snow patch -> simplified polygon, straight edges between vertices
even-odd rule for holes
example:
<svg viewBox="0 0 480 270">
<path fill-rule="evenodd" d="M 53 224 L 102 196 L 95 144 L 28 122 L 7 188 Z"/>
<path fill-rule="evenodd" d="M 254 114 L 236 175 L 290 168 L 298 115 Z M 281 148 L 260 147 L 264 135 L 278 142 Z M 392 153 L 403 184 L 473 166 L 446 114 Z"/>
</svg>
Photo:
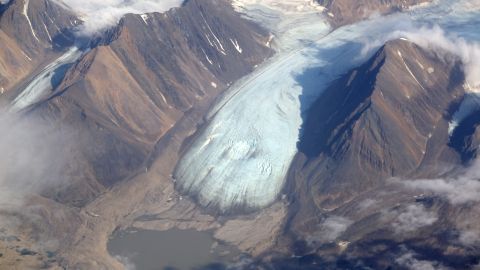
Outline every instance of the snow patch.
<svg viewBox="0 0 480 270">
<path fill-rule="evenodd" d="M 232 44 L 239 53 L 243 53 L 241 52 L 243 51 L 238 42 L 235 38 L 235 40 L 230 39 L 230 40 Z"/>
<path fill-rule="evenodd" d="M 209 63 L 211 65 L 213 65 L 213 61 L 209 58 L 205 51 L 202 49 L 202 53 L 203 52 L 206 59 Z"/>
<path fill-rule="evenodd" d="M 46 23 L 42 23 L 43 25 L 48 38 L 49 38 L 49 41 L 52 42 L 52 38 L 46 25 L 44 24 Z"/>
<path fill-rule="evenodd" d="M 425 69 L 422 63 L 418 60 L 416 60 L 417 63 L 422 70 L 424 70 Z"/>
<path fill-rule="evenodd" d="M 200 12 L 201 15 L 203 20 L 209 31 L 213 36 L 216 42 L 217 43 L 214 43 L 218 51 L 224 55 L 226 55 L 225 49 L 224 49 L 223 45 L 219 39 L 215 34 L 210 26 L 206 20 L 203 14 L 203 12 Z M 210 45 L 212 42 L 211 43 L 209 38 Z M 218 48 L 217 46 L 218 43 Z M 208 39 L 208 36 L 207 37 Z"/>
<path fill-rule="evenodd" d="M 38 41 L 39 41 L 39 39 L 36 34 L 34 30 L 30 19 L 28 15 L 29 0 L 24 0 L 24 4 L 23 8 L 22 13 L 26 19 L 28 23 L 32 34 L 34 38 Z"/>
<path fill-rule="evenodd" d="M 271 43 L 275 36 L 272 34 L 270 34 L 268 39 L 266 43 L 265 42 L 265 46 L 270 47 L 271 47 Z"/>
<path fill-rule="evenodd" d="M 145 24 L 148 25 L 149 23 L 148 22 L 149 16 L 146 14 L 142 14 L 140 15 Z"/>
<path fill-rule="evenodd" d="M 402 60 L 403 63 L 406 68 L 406 69 L 409 73 L 414 79 L 421 88 L 425 90 L 425 88 L 423 86 L 418 80 L 406 63 L 400 51 L 397 50 L 398 55 L 399 55 Z M 410 98 L 410 96 L 407 96 L 407 98 Z"/>
<path fill-rule="evenodd" d="M 32 61 L 32 59 L 22 50 L 20 50 L 20 51 L 25 58 L 30 61 Z"/>
</svg>

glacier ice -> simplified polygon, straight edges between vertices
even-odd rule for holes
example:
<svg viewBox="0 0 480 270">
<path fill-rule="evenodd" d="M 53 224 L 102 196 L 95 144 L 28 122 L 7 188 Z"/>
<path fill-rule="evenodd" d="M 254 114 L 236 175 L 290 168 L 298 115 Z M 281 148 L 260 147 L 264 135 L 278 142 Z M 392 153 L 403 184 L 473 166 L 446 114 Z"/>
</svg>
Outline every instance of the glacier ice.
<svg viewBox="0 0 480 270">
<path fill-rule="evenodd" d="M 64 53 L 64 54 L 48 65 L 37 75 L 33 79 L 19 95 L 12 101 L 10 110 L 14 112 L 20 111 L 39 101 L 41 98 L 45 98 L 53 88 L 52 82 L 56 72 L 64 72 L 59 70 L 62 66 L 70 64 L 76 61 L 82 56 L 83 52 L 76 47 L 72 47 Z"/>
<path fill-rule="evenodd" d="M 458 16 L 468 16 L 470 11 L 458 11 L 450 0 L 439 1 L 434 5 L 418 7 L 402 14 L 374 18 L 338 29 L 332 32 L 321 12 L 322 8 L 308 1 L 295 0 L 281 2 L 266 0 L 235 0 L 234 7 L 248 18 L 258 22 L 269 29 L 275 37 L 272 43 L 277 54 L 252 73 L 233 85 L 207 116 L 208 124 L 179 162 L 174 174 L 179 190 L 196 197 L 199 203 L 205 206 L 214 206 L 224 212 L 238 207 L 254 209 L 262 208 L 273 202 L 282 190 L 289 165 L 297 150 L 296 145 L 299 139 L 303 115 L 313 100 L 338 76 L 364 61 L 388 39 L 399 38 L 391 32 L 406 33 L 414 31 L 421 25 L 430 25 L 437 22 L 448 32 L 471 39 L 471 33 L 465 33 L 463 23 L 459 23 Z"/>
</svg>

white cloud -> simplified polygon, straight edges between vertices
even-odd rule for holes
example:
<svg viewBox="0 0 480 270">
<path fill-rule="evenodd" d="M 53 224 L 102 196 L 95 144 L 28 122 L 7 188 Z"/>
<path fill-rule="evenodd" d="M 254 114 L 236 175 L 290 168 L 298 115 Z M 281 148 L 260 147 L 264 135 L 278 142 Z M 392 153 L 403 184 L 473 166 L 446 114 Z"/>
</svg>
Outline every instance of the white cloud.
<svg viewBox="0 0 480 270">
<path fill-rule="evenodd" d="M 155 12 L 163 12 L 168 10 L 171 8 L 181 5 L 182 0 L 99 0 L 54 0 L 68 6 L 77 14 L 81 17 L 84 22 L 82 26 L 79 27 L 79 34 L 85 36 L 91 36 L 99 33 L 110 27 L 115 26 L 124 15 L 129 13 L 140 14 Z"/>
<path fill-rule="evenodd" d="M 366 55 L 388 41 L 401 38 L 406 38 L 411 41 L 422 47 L 436 52 L 440 55 L 442 55 L 446 52 L 454 55 L 458 57 L 462 60 L 466 81 L 471 88 L 470 91 L 480 91 L 480 44 L 469 42 L 462 38 L 452 34 L 447 34 L 440 26 L 426 27 L 422 27 L 418 29 L 413 25 L 404 24 L 404 30 L 395 31 L 390 34 L 385 36 L 382 40 L 378 40 L 366 42 L 362 51 L 362 55 Z"/>
<path fill-rule="evenodd" d="M 408 205 L 403 211 L 399 213 L 394 214 L 398 215 L 392 225 L 396 233 L 401 234 L 409 232 L 415 231 L 423 227 L 431 225 L 438 220 L 437 216 L 435 212 L 428 211 L 423 205 L 413 205 Z"/>
<path fill-rule="evenodd" d="M 359 210 L 363 210 L 361 211 L 371 208 L 373 206 L 377 205 L 378 203 L 376 200 L 372 199 L 368 198 L 370 199 L 366 199 L 358 204 L 358 206 Z"/>
<path fill-rule="evenodd" d="M 480 242 L 480 233 L 479 231 L 471 230 L 461 230 L 460 233 L 459 240 L 463 245 L 470 246 L 478 245 Z"/>
<path fill-rule="evenodd" d="M 0 139 L 0 209 L 4 209 L 8 207 L 18 207 L 22 205 L 26 197 L 31 194 L 38 194 L 50 189 L 67 183 L 68 180 L 62 176 L 62 169 L 69 163 L 69 156 L 74 146 L 71 142 L 70 135 L 66 132 L 56 130 L 42 123 L 40 119 L 27 119 L 12 115 L 3 114 L 0 118 L 0 129 L 2 132 Z"/>
<path fill-rule="evenodd" d="M 414 257 L 414 253 L 410 252 L 408 252 L 403 255 L 395 260 L 397 264 L 398 264 L 411 270 L 445 270 L 448 269 L 439 263 L 434 261 L 419 260 Z"/>
<path fill-rule="evenodd" d="M 349 219 L 339 216 L 332 216 L 325 219 L 322 224 L 319 225 L 319 230 L 315 233 L 307 237 L 307 242 L 311 243 L 315 242 L 332 241 L 336 239 L 344 233 L 353 222 Z"/>
<path fill-rule="evenodd" d="M 416 190 L 420 190 L 433 193 L 446 198 L 453 204 L 462 204 L 472 202 L 480 202 L 480 180 L 480 161 L 476 161 L 469 169 L 460 175 L 455 177 L 440 179 L 435 179 L 429 180 L 425 179 L 413 180 L 393 180 L 394 182 L 402 185 L 410 189 Z"/>
<path fill-rule="evenodd" d="M 464 69 L 466 80 L 470 85 L 472 87 L 480 90 L 480 46 L 477 44 L 468 42 L 462 38 L 454 36 L 448 36 L 440 27 L 436 26 L 432 28 L 422 28 L 417 31 L 411 32 L 401 32 L 394 33 L 394 35 L 406 37 L 422 47 L 433 49 L 440 49 L 460 57 L 464 65 Z"/>
</svg>

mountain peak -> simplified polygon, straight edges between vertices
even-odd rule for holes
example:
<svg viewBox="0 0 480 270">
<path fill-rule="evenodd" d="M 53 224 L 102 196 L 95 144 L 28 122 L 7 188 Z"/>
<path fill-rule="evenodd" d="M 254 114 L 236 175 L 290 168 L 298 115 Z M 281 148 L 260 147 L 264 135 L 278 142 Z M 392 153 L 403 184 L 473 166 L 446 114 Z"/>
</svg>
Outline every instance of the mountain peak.
<svg viewBox="0 0 480 270">
<path fill-rule="evenodd" d="M 464 91 L 462 86 L 464 78 L 459 61 L 452 57 L 441 57 L 407 40 L 396 40 L 387 43 L 365 64 L 347 73 L 334 83 L 312 107 L 309 118 L 304 125 L 305 133 L 299 145 L 300 152 L 306 157 L 306 169 L 310 184 L 318 187 L 320 197 L 327 193 L 333 194 L 338 198 L 348 199 L 351 194 L 376 186 L 383 180 L 393 176 L 405 176 L 422 170 L 423 167 L 448 158 L 452 159 L 454 155 L 448 144 L 447 130 L 449 109 L 463 96 Z M 327 196 L 321 200 L 331 207 L 336 204 Z"/>
</svg>

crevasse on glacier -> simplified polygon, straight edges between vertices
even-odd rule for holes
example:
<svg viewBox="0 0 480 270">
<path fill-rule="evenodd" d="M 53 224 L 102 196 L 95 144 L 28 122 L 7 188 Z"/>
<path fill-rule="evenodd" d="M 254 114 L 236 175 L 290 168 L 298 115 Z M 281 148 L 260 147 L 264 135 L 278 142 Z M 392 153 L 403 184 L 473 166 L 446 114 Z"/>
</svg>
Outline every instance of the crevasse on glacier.
<svg viewBox="0 0 480 270">
<path fill-rule="evenodd" d="M 406 13 L 376 18 L 340 28 L 332 32 L 326 22 L 321 7 L 308 1 L 295 0 L 282 2 L 266 0 L 235 0 L 233 5 L 248 18 L 254 20 L 270 30 L 275 37 L 273 44 L 277 52 L 275 56 L 259 67 L 250 75 L 233 85 L 207 116 L 208 125 L 180 161 L 174 174 L 179 189 L 188 194 L 195 196 L 202 206 L 215 206 L 224 212 L 237 207 L 256 209 L 262 208 L 273 202 L 282 190 L 289 165 L 297 150 L 296 145 L 299 138 L 303 115 L 312 101 L 319 96 L 329 83 L 343 73 L 366 60 L 380 46 L 389 39 L 401 37 L 416 29 L 421 25 L 430 25 L 436 21 L 448 32 L 462 36 L 462 25 L 454 23 L 454 16 L 466 16 L 469 11 L 456 10 L 451 0 L 438 1 L 435 5 L 415 8 Z M 479 37 L 467 37 L 473 42 Z"/>
</svg>

